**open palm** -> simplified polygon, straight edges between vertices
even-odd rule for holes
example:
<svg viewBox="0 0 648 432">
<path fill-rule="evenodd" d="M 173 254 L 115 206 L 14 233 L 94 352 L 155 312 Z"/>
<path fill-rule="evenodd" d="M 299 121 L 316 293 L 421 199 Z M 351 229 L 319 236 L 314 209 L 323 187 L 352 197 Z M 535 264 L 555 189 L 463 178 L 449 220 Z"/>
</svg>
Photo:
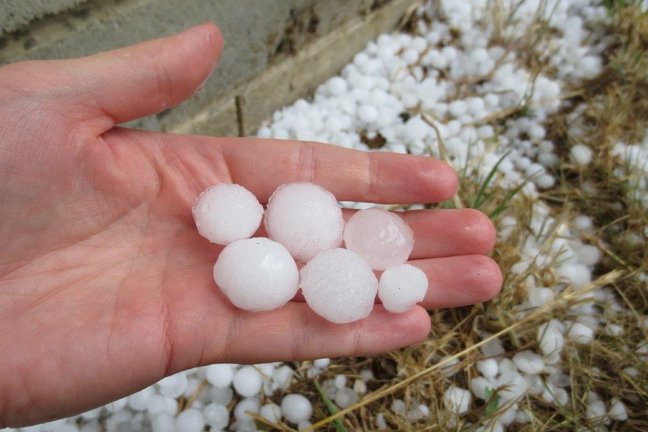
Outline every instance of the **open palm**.
<svg viewBox="0 0 648 432">
<path fill-rule="evenodd" d="M 286 141 L 197 137 L 155 133 L 122 128 L 115 125 L 173 106 L 190 96 L 209 75 L 221 49 L 221 36 L 211 23 L 172 37 L 81 59 L 17 63 L 0 69 L 0 348 L 0 425 L 21 425 L 72 414 L 131 393 L 177 371 L 214 362 L 256 362 L 379 353 L 425 339 L 430 326 L 425 308 L 458 306 L 486 300 L 497 292 L 502 281 L 497 265 L 483 255 L 493 247 L 494 229 L 486 217 L 472 210 L 420 211 L 404 215 L 415 232 L 414 263 L 426 271 L 431 283 L 424 305 L 404 314 L 389 314 L 379 304 L 369 318 L 346 325 L 330 324 L 297 300 L 273 312 L 251 313 L 235 309 L 214 285 L 210 271 L 221 249 L 198 236 L 191 215 L 191 204 L 199 192 L 209 185 L 227 181 L 242 184 L 264 202 L 279 184 L 299 180 L 317 182 L 332 191 L 338 199 L 387 203 L 435 202 L 449 198 L 456 190 L 457 178 L 448 166 L 430 158 L 351 151 L 320 144 Z"/>
</svg>

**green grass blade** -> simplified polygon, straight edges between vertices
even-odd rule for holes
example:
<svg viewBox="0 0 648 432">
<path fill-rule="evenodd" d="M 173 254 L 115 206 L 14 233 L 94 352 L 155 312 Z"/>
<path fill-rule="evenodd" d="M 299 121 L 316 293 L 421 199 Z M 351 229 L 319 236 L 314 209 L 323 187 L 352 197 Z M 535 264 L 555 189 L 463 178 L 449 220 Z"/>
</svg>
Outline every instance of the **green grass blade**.
<svg viewBox="0 0 648 432">
<path fill-rule="evenodd" d="M 334 403 L 330 400 L 321 387 L 319 383 L 316 380 L 314 383 L 317 390 L 320 396 L 324 402 L 331 416 L 338 412 L 338 409 Z M 337 432 L 348 432 L 343 423 L 341 418 L 335 418 L 334 422 Z"/>
<path fill-rule="evenodd" d="M 494 177 L 497 172 L 498 168 L 503 161 L 510 153 L 510 151 L 503 154 L 500 158 L 490 171 L 485 179 L 482 183 L 478 192 L 473 201 L 471 207 L 477 209 L 487 200 L 486 191 Z"/>
</svg>

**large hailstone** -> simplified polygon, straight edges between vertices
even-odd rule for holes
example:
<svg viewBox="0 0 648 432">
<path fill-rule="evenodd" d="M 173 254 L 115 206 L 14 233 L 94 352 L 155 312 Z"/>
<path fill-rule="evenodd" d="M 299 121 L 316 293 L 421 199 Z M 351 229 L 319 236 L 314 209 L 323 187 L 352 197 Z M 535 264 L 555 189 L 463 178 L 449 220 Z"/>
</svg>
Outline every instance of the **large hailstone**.
<svg viewBox="0 0 648 432">
<path fill-rule="evenodd" d="M 367 317 L 370 313 L 373 307 L 378 285 L 376 277 L 371 269 L 358 254 L 346 249 L 338 248 L 321 252 L 301 269 L 301 286 L 305 300 L 313 311 L 330 321 L 338 324 L 351 322 Z"/>
<path fill-rule="evenodd" d="M 426 274 L 419 268 L 409 264 L 403 264 L 387 269 L 381 276 L 379 282 L 378 295 L 385 309 L 394 313 L 403 313 L 413 308 L 415 304 L 423 300 L 427 291 L 428 285 L 428 280 Z"/>
<path fill-rule="evenodd" d="M 267 238 L 253 238 L 236 241 L 226 246 L 220 254 L 213 269 L 213 274 L 215 282 L 234 305 L 242 309 L 253 311 L 265 311 L 277 308 L 285 304 L 294 297 L 298 290 L 299 272 L 295 262 L 284 246 Z"/>
<path fill-rule="evenodd" d="M 342 211 L 334 195 L 319 185 L 308 183 L 290 183 L 278 187 L 270 198 L 267 208 L 265 219 L 265 226 L 270 238 L 283 244 L 290 252 L 294 258 L 304 263 L 309 261 L 318 253 L 324 250 L 339 247 L 342 241 L 344 222 Z"/>
<path fill-rule="evenodd" d="M 347 221 L 344 233 L 344 240 L 346 248 L 357 253 L 375 270 L 384 270 L 405 263 L 408 259 L 413 249 L 414 244 L 413 233 L 409 226 L 397 214 L 378 208 L 369 208 L 357 212 Z"/>
<path fill-rule="evenodd" d="M 199 195 L 192 210 L 194 219 L 199 233 L 211 242 L 222 245 L 226 245 L 237 240 L 250 238 L 259 227 L 263 213 L 263 208 L 254 195 L 242 186 L 235 184 L 222 183 L 206 189 Z"/>
</svg>

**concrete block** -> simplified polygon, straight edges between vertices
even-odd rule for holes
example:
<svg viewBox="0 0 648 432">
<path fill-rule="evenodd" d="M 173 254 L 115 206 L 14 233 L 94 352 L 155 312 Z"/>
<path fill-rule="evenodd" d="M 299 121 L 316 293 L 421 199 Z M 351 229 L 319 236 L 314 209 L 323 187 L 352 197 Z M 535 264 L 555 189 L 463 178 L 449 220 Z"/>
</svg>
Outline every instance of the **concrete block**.
<svg viewBox="0 0 648 432">
<path fill-rule="evenodd" d="M 87 0 L 39 0 L 35 1 L 15 0 L 3 0 L 0 4 L 0 36 L 6 33 L 10 33 L 28 25 L 33 21 L 43 18 L 45 16 L 59 13 L 75 7 L 83 3 L 87 2 Z"/>
</svg>

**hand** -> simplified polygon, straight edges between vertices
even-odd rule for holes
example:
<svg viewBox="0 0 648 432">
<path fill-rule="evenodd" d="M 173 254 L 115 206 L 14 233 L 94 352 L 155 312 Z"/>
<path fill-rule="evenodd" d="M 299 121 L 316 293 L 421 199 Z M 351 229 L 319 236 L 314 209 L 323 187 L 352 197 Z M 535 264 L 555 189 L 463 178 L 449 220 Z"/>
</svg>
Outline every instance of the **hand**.
<svg viewBox="0 0 648 432">
<path fill-rule="evenodd" d="M 255 362 L 375 354 L 418 342 L 427 336 L 430 324 L 425 308 L 452 307 L 487 300 L 500 290 L 501 278 L 498 266 L 484 255 L 494 244 L 494 228 L 487 218 L 474 210 L 440 210 L 409 212 L 404 216 L 415 232 L 414 262 L 428 273 L 430 288 L 423 305 L 403 314 L 390 314 L 378 305 L 369 318 L 345 326 L 328 323 L 297 301 L 267 313 L 251 313 L 235 309 L 214 285 L 211 269 L 221 249 L 197 235 L 190 211 L 194 199 L 206 186 L 222 182 L 237 182 L 252 191 L 263 203 L 279 184 L 299 180 L 317 182 L 333 192 L 338 199 L 386 203 L 434 202 L 451 198 L 457 186 L 456 174 L 445 164 L 432 158 L 352 151 L 322 144 L 241 138 L 215 138 L 155 133 L 123 128 L 115 125 L 174 106 L 190 96 L 208 77 L 222 48 L 221 36 L 215 26 L 206 24 L 169 38 L 74 60 L 21 62 L 0 69 L 0 285 L 0 425 L 22 425 L 70 415 L 129 394 L 177 371 L 216 362 Z"/>
</svg>

